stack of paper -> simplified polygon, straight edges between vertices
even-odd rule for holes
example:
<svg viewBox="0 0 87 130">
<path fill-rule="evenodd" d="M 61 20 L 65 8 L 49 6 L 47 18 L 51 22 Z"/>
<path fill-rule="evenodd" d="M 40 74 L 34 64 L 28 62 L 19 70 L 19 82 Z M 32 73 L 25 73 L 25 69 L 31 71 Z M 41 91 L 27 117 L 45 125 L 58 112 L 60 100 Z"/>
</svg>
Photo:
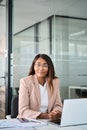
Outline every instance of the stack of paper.
<svg viewBox="0 0 87 130">
<path fill-rule="evenodd" d="M 43 121 L 33 120 L 33 119 L 24 119 L 23 117 L 22 119 L 3 119 L 3 120 L 0 120 L 0 130 L 1 128 L 16 128 L 16 127 L 22 127 L 22 128 L 28 127 L 28 128 L 33 128 L 33 127 L 41 126 L 41 125 L 46 125 L 47 123 L 46 122 L 42 122 Z M 23 120 L 22 120 L 23 119 Z"/>
</svg>

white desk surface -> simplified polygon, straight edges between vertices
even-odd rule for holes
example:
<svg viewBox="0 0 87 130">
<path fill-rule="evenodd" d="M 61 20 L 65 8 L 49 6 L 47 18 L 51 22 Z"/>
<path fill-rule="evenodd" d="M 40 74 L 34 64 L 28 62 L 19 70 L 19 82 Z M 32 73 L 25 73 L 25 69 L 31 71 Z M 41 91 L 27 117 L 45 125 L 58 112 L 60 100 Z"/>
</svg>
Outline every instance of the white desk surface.
<svg viewBox="0 0 87 130">
<path fill-rule="evenodd" d="M 11 120 L 7 119 L 1 120 L 0 119 L 1 127 L 0 129 L 5 130 L 87 130 L 87 124 L 85 125 L 71 126 L 65 127 L 61 127 L 58 125 L 54 123 L 52 123 L 46 120 L 45 120 L 40 121 L 42 120 L 38 121 L 35 122 L 40 122 L 41 125 L 33 125 L 31 128 L 30 126 L 28 123 L 29 126 L 26 126 L 23 122 L 21 127 L 21 125 L 18 125 L 14 124 L 16 125 L 9 125 L 5 123 L 9 123 L 12 124 L 13 121 L 13 124 L 16 122 L 14 121 L 18 121 L 19 122 L 19 121 L 15 119 L 17 118 L 13 119 L 9 119 Z M 43 123 L 46 122 L 48 123 Z M 41 123 L 42 121 L 42 125 Z M 17 123 L 19 124 L 21 123 Z"/>
<path fill-rule="evenodd" d="M 2 130 L 87 130 L 87 125 L 71 126 L 67 127 L 60 127 L 54 124 L 49 124 L 47 125 L 38 127 L 30 128 L 2 128 Z"/>
<path fill-rule="evenodd" d="M 64 127 L 60 127 L 56 125 L 48 124 L 50 125 L 44 126 L 40 126 L 42 127 L 35 128 L 35 130 L 87 130 L 87 125 L 74 126 Z"/>
</svg>

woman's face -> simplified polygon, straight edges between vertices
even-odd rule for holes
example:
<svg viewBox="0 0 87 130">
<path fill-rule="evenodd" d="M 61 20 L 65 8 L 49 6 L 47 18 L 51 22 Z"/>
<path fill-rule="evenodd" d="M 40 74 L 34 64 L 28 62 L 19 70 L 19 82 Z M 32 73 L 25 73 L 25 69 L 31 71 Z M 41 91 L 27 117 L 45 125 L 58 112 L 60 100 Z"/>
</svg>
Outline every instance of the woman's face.
<svg viewBox="0 0 87 130">
<path fill-rule="evenodd" d="M 37 76 L 37 77 L 41 78 L 45 78 L 48 72 L 48 65 L 46 61 L 42 58 L 37 58 L 39 59 L 35 62 L 34 69 L 35 73 Z"/>
</svg>

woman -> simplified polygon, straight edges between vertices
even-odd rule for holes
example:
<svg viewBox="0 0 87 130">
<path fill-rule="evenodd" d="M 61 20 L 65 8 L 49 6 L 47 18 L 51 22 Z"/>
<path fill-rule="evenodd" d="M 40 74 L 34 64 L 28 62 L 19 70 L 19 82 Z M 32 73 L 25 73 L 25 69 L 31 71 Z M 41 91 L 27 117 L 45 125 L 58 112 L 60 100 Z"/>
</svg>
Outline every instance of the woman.
<svg viewBox="0 0 87 130">
<path fill-rule="evenodd" d="M 27 77 L 23 78 L 20 80 L 19 97 L 19 113 L 18 117 L 22 118 L 23 117 L 27 117 L 37 119 L 37 118 L 41 119 L 45 119 L 56 120 L 60 119 L 62 110 L 62 106 L 59 89 L 59 80 L 55 75 L 54 67 L 51 59 L 48 55 L 44 54 L 38 54 L 34 59 L 31 66 L 29 74 Z"/>
</svg>

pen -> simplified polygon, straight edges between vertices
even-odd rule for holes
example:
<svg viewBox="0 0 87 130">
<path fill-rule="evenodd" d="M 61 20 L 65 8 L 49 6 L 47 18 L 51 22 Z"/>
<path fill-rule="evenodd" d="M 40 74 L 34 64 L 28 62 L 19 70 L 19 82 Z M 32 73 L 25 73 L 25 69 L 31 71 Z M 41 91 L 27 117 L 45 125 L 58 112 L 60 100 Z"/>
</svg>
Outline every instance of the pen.
<svg viewBox="0 0 87 130">
<path fill-rule="evenodd" d="M 42 123 L 40 121 L 29 119 L 31 120 L 24 118 L 16 118 L 22 123 L 27 123 L 31 122 L 38 123 Z"/>
<path fill-rule="evenodd" d="M 24 118 L 16 118 L 22 123 L 25 123 L 30 121 Z"/>
</svg>

